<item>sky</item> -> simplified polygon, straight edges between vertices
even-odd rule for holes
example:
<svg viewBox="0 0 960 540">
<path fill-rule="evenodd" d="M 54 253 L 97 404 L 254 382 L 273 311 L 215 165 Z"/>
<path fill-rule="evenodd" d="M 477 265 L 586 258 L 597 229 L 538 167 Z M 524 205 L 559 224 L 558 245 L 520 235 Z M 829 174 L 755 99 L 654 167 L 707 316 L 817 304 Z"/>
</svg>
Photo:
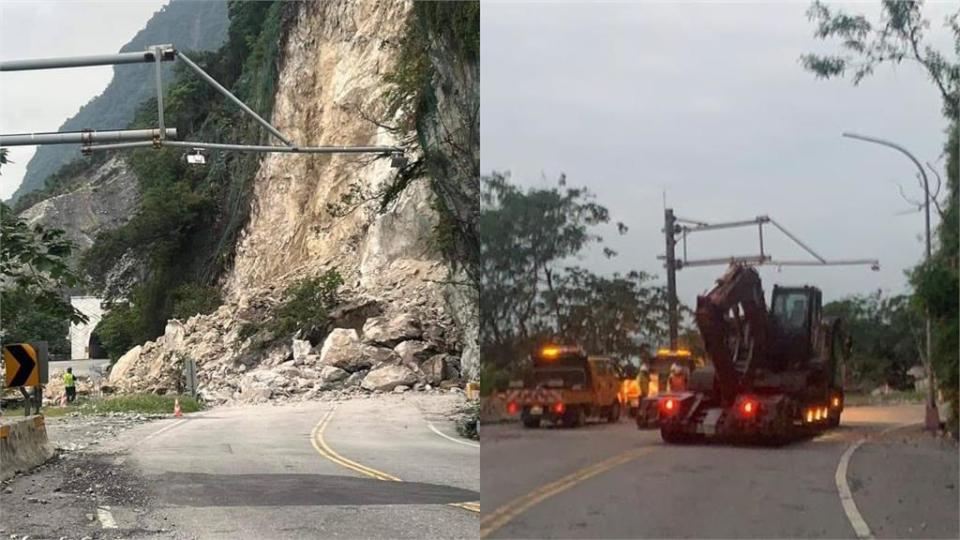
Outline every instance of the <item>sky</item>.
<svg viewBox="0 0 960 540">
<path fill-rule="evenodd" d="M 834 52 L 836 47 L 813 39 L 814 25 L 804 16 L 809 3 L 696 3 L 510 4 L 484 3 L 481 12 L 481 172 L 509 171 L 514 183 L 547 188 L 564 172 L 569 185 L 588 187 L 611 212 L 611 222 L 624 221 L 630 232 L 620 237 L 612 224 L 599 230 L 619 256 L 606 260 L 596 248 L 575 263 L 602 273 L 644 270 L 665 280 L 662 264 L 656 257 L 664 253 L 663 221 L 664 199 L 678 216 L 708 222 L 738 221 L 767 214 L 827 259 L 878 258 L 882 268 L 875 273 L 868 267 L 762 267 L 761 274 L 768 296 L 773 284 L 819 286 L 826 301 L 882 289 L 886 295 L 909 291 L 905 272 L 923 257 L 923 213 L 899 214 L 912 208 L 899 196 L 898 183 L 915 199 L 922 199 L 914 164 L 893 149 L 840 137 L 845 130 L 893 140 L 942 171 L 946 124 L 939 92 L 917 65 L 882 66 L 855 88 L 848 79 L 818 80 L 799 65 L 799 57 L 806 52 Z M 756 229 L 698 233 L 687 241 L 691 260 L 758 253 Z M 678 298 L 689 306 L 721 276 L 725 267 L 685 268 L 678 273 Z M 927 3 L 931 42 L 950 55 L 952 38 L 942 22 L 954 4 Z M 764 250 L 778 260 L 810 258 L 775 229 L 764 227 Z M 846 5 L 848 11 L 864 12 L 876 20 L 879 2 Z"/>
<path fill-rule="evenodd" d="M 153 14 L 166 4 L 167 0 L 69 1 L 28 0 L 0 0 L 0 61 L 19 59 L 72 56 L 115 53 L 141 29 Z M 4 73 L 0 74 L 0 133 L 21 133 L 54 131 L 92 98 L 102 93 L 112 77 L 113 66 L 92 67 Z M 0 199 L 6 200 L 21 183 L 27 163 L 34 154 L 35 147 L 11 147 L 8 157 L 13 163 L 5 166 L 0 177 Z"/>
</svg>

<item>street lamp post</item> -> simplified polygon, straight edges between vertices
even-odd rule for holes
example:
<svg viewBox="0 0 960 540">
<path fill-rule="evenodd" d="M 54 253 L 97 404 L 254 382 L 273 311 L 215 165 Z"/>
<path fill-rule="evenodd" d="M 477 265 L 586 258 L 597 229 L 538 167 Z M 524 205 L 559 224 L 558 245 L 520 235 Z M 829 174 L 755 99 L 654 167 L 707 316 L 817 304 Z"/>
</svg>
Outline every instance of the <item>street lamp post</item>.
<svg viewBox="0 0 960 540">
<path fill-rule="evenodd" d="M 847 132 L 843 132 L 843 136 L 889 147 L 899 151 L 908 157 L 917 167 L 920 172 L 925 191 L 924 208 L 925 218 L 926 256 L 925 261 L 929 263 L 932 253 L 931 245 L 930 194 L 928 179 L 924 169 L 920 162 L 911 153 L 901 146 L 890 141 L 873 137 Z M 926 429 L 932 431 L 938 431 L 940 422 L 934 392 L 933 370 L 931 353 L 932 349 L 932 335 L 931 320 L 928 308 L 925 313 L 925 346 L 926 366 L 928 377 L 928 393 L 926 406 L 925 423 Z"/>
</svg>

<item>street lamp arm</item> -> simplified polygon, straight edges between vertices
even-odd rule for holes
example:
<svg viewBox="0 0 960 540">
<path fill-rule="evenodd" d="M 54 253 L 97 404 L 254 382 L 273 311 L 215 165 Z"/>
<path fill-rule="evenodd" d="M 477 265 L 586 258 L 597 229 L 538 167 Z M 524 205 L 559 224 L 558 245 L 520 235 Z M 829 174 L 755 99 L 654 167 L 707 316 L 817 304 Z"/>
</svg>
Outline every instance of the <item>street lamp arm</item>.
<svg viewBox="0 0 960 540">
<path fill-rule="evenodd" d="M 843 132 L 843 136 L 889 147 L 897 150 L 908 157 L 917 167 L 921 174 L 925 195 L 924 213 L 925 217 L 926 257 L 924 262 L 929 263 L 932 256 L 930 210 L 931 193 L 929 188 L 929 184 L 925 169 L 913 155 L 903 147 L 890 141 L 882 139 L 848 132 Z M 925 346 L 926 352 L 925 359 L 928 386 L 925 423 L 928 430 L 935 431 L 939 429 L 939 415 L 934 394 L 934 382 L 931 351 L 932 351 L 932 324 L 928 308 L 925 314 Z"/>
<path fill-rule="evenodd" d="M 926 185 L 926 175 L 923 167 L 921 164 L 911 153 L 901 146 L 890 141 L 873 137 L 858 134 L 849 132 L 844 132 L 842 136 L 874 143 L 890 147 L 895 149 L 907 156 L 918 168 L 923 176 L 924 181 Z"/>
</svg>

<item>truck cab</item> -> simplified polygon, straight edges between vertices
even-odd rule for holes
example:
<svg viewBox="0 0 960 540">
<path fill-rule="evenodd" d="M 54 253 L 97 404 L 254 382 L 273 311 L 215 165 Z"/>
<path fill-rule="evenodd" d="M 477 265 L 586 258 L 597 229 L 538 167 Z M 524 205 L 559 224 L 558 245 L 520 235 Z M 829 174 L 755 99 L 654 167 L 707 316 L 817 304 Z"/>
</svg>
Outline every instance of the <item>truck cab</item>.
<svg viewBox="0 0 960 540">
<path fill-rule="evenodd" d="M 619 419 L 621 408 L 621 376 L 616 362 L 611 357 L 587 355 L 582 348 L 575 346 L 550 346 L 539 348 L 531 357 L 533 367 L 520 388 L 508 391 L 508 413 L 519 414 L 525 427 L 538 427 L 543 420 L 572 427 L 583 425 L 589 419 L 604 419 L 613 423 Z"/>
</svg>

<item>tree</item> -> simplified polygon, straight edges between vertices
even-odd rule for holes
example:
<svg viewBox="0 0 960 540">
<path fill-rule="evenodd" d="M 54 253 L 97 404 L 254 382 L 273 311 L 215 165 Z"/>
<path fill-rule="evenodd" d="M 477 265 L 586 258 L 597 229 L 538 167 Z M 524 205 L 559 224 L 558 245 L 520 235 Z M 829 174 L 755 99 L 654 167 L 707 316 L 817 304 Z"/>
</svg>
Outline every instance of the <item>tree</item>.
<svg viewBox="0 0 960 540">
<path fill-rule="evenodd" d="M 29 226 L 25 221 L 17 217 L 6 204 L 0 202 L 0 307 L 3 311 L 0 321 L 0 339 L 5 342 L 43 340 L 48 342 L 52 350 L 59 353 L 64 347 L 67 322 L 85 323 L 88 319 L 65 299 L 62 292 L 64 288 L 79 285 L 80 280 L 70 268 L 68 262 L 72 246 L 62 230 L 45 228 L 40 225 Z M 7 151 L 0 148 L 0 164 L 7 164 Z"/>
<path fill-rule="evenodd" d="M 823 310 L 825 315 L 841 317 L 853 343 L 853 355 L 847 362 L 847 374 L 853 386 L 870 388 L 884 383 L 899 389 L 908 389 L 912 382 L 907 376 L 907 371 L 913 366 L 922 364 L 923 323 L 919 313 L 908 295 L 883 296 L 879 291 L 875 294 L 853 296 L 826 304 Z"/>
<path fill-rule="evenodd" d="M 947 190 L 946 207 L 942 208 L 932 193 L 931 196 L 941 218 L 937 231 L 937 248 L 932 258 L 918 265 L 910 275 L 915 290 L 913 301 L 933 318 L 935 347 L 931 359 L 942 392 L 950 403 L 950 427 L 955 437 L 960 436 L 960 404 L 958 369 L 960 362 L 960 317 L 958 313 L 958 297 L 960 293 L 960 273 L 958 269 L 958 243 L 960 239 L 960 213 L 958 209 L 960 162 L 958 158 L 958 123 L 960 116 L 960 58 L 947 56 L 924 42 L 924 33 L 931 25 L 921 14 L 922 3 L 918 1 L 882 0 L 880 21 L 875 26 L 862 15 L 852 15 L 834 10 L 817 0 L 808 9 L 808 17 L 817 24 L 815 38 L 824 40 L 834 38 L 841 40 L 842 54 L 828 55 L 807 54 L 801 57 L 801 63 L 818 77 L 827 78 L 842 76 L 852 71 L 852 81 L 855 85 L 872 73 L 877 66 L 886 63 L 898 64 L 906 60 L 917 62 L 925 71 L 941 95 L 944 115 L 949 123 L 947 146 Z M 945 20 L 954 38 L 954 54 L 960 54 L 960 10 Z M 940 174 L 928 164 L 939 180 Z"/>
<path fill-rule="evenodd" d="M 950 426 L 955 438 L 960 437 L 960 396 L 957 391 L 960 386 L 960 304 L 960 257 L 957 252 L 960 247 L 960 159 L 960 129 L 954 120 L 946 147 L 947 153 L 947 182 L 949 199 L 937 230 L 937 248 L 930 260 L 917 266 L 911 275 L 911 281 L 916 290 L 915 299 L 920 307 L 928 311 L 934 322 L 934 347 L 932 353 L 932 363 L 942 392 L 951 405 Z"/>
<path fill-rule="evenodd" d="M 604 276 L 568 263 L 586 249 L 604 243 L 594 227 L 610 221 L 609 213 L 587 189 L 569 186 L 562 176 L 554 187 L 523 190 L 510 182 L 508 174 L 494 173 L 483 179 L 482 202 L 480 221 L 481 241 L 481 353 L 485 391 L 501 386 L 508 380 L 503 371 L 516 371 L 531 349 L 547 341 L 579 344 L 591 353 L 610 354 L 622 361 L 640 355 L 645 344 L 656 344 L 666 336 L 666 305 L 664 288 L 651 283 L 655 277 L 640 271 Z M 616 253 L 604 247 L 604 255 L 613 257 Z M 618 231 L 623 235 L 627 228 L 618 223 Z"/>
<path fill-rule="evenodd" d="M 647 284 L 653 277 L 643 272 L 633 271 L 624 276 L 615 273 L 610 277 L 599 276 L 583 268 L 572 267 L 565 269 L 558 279 L 557 290 L 545 292 L 548 304 L 556 304 L 559 317 L 556 321 L 558 335 L 582 345 L 589 351 L 602 352 L 623 359 L 639 356 L 643 343 L 658 343 L 666 337 L 666 293 L 663 287 L 652 287 Z"/>
<path fill-rule="evenodd" d="M 601 242 L 601 238 L 590 231 L 590 227 L 609 221 L 609 214 L 606 208 L 594 202 L 592 193 L 583 188 L 568 188 L 564 177 L 560 178 L 555 188 L 524 190 L 510 183 L 508 175 L 496 172 L 482 179 L 480 227 L 481 234 L 480 259 L 480 322 L 481 344 L 492 348 L 491 355 L 503 358 L 517 353 L 516 346 L 526 346 L 548 327 L 542 317 L 547 310 L 557 319 L 557 306 L 542 303 L 556 298 L 556 294 L 546 298 L 541 295 L 543 289 L 552 291 L 555 286 L 557 267 L 561 261 L 578 253 L 589 244 Z"/>
<path fill-rule="evenodd" d="M 921 14 L 922 3 L 918 1 L 886 0 L 881 1 L 881 16 L 878 24 L 873 24 L 863 15 L 850 15 L 842 11 L 836 11 L 817 0 L 808 9 L 808 17 L 818 25 L 814 37 L 823 40 L 834 38 L 839 39 L 844 53 L 829 55 L 807 54 L 801 57 L 802 65 L 820 78 L 839 77 L 852 72 L 852 82 L 857 85 L 880 65 L 886 63 L 898 64 L 906 60 L 916 61 L 921 65 L 942 95 L 944 115 L 949 119 L 957 119 L 960 105 L 960 65 L 955 58 L 951 61 L 942 53 L 923 43 L 924 33 L 931 25 Z M 956 42 L 960 43 L 960 10 L 945 21 L 952 31 Z"/>
</svg>

